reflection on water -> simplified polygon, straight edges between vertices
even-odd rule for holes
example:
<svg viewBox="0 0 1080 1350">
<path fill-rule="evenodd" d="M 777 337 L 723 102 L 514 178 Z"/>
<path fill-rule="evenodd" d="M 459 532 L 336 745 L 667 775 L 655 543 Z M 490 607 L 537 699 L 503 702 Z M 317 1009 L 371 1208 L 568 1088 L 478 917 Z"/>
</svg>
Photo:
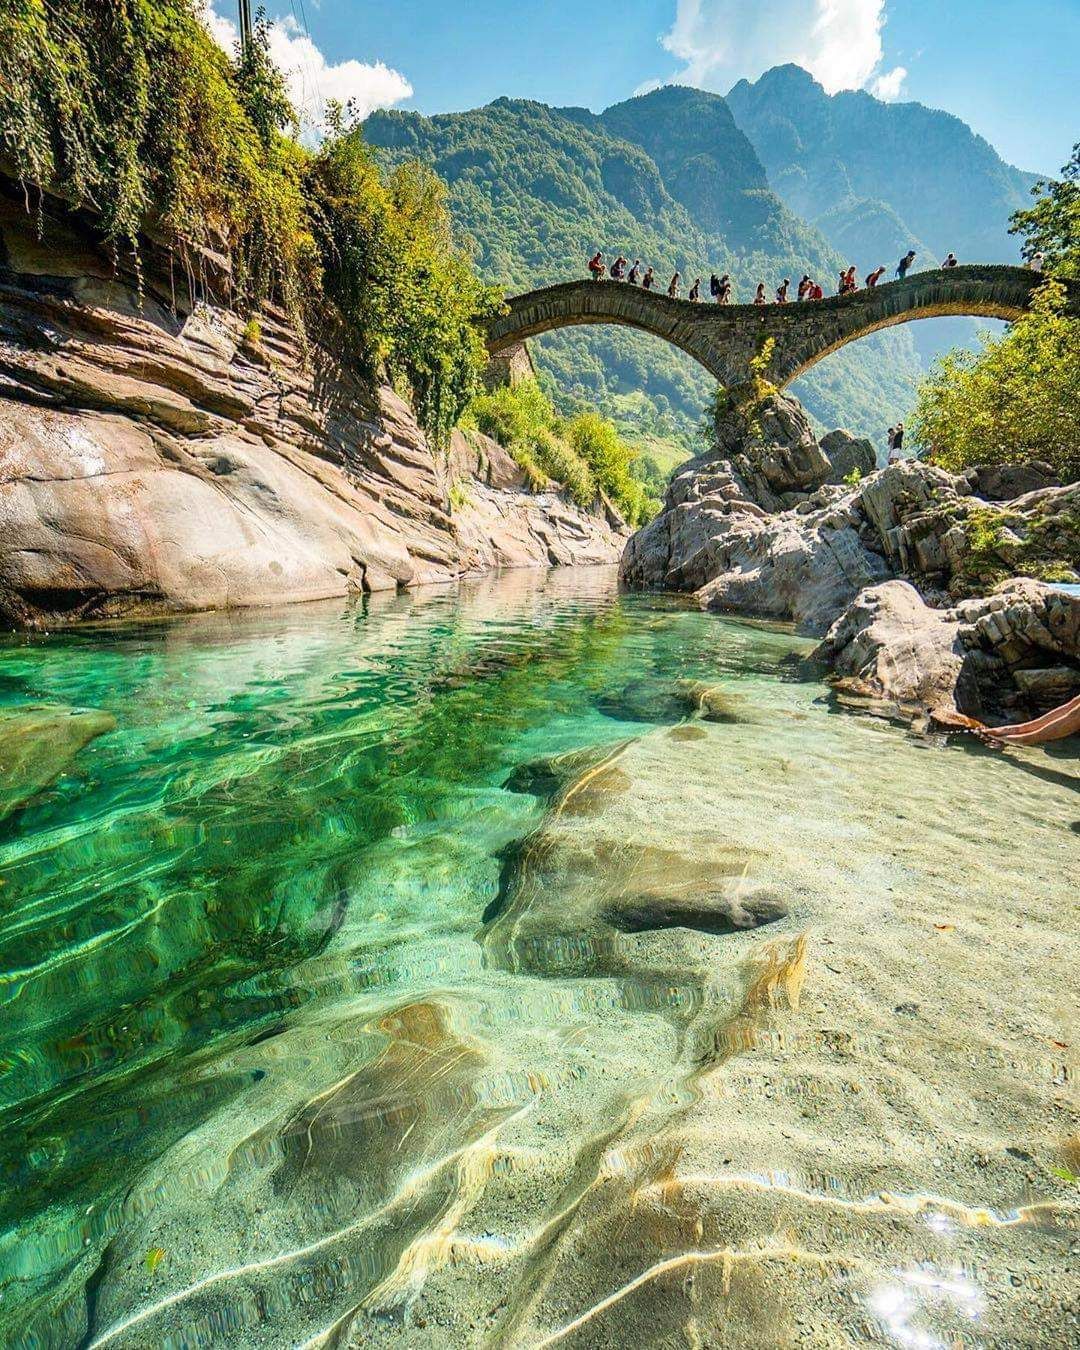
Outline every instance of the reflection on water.
<svg viewBox="0 0 1080 1350">
<path fill-rule="evenodd" d="M 620 597 L 604 570 L 506 575 L 452 591 L 9 640 L 0 668 L 0 1342 L 23 1346 L 734 1345 L 1059 1346 L 1076 1341 L 1080 1147 L 1075 1084 L 1076 762 L 929 744 L 890 724 L 837 714 L 793 661 L 808 645 L 775 629 L 720 620 L 658 597 Z"/>
</svg>

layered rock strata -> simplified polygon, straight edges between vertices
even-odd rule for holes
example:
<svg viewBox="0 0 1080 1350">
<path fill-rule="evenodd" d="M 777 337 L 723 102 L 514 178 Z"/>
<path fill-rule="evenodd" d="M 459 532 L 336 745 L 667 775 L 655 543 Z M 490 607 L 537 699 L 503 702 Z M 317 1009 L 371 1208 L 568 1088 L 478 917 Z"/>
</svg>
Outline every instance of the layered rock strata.
<svg viewBox="0 0 1080 1350">
<path fill-rule="evenodd" d="M 158 277 L 148 279 L 141 294 L 77 223 L 46 214 L 42 241 L 19 203 L 5 202 L 0 213 L 0 620 L 12 625 L 49 625 L 92 618 L 291 602 L 455 580 L 491 567 L 613 563 L 621 551 L 626 529 L 612 509 L 580 510 L 556 488 L 532 493 L 511 459 L 495 443 L 457 436 L 447 455 L 432 451 L 406 402 L 387 386 L 372 386 L 344 353 L 315 345 L 304 351 L 281 314 L 249 322 L 213 304 L 188 305 Z"/>
</svg>

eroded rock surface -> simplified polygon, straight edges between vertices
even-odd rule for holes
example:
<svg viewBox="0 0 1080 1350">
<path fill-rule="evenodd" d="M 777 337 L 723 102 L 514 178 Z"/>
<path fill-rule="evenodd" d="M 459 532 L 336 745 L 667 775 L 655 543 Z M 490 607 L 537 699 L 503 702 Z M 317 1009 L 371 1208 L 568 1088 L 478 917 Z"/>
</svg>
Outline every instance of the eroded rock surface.
<svg viewBox="0 0 1080 1350">
<path fill-rule="evenodd" d="M 702 607 L 794 622 L 804 632 L 828 635 L 818 653 L 833 666 L 845 697 L 878 703 L 910 715 L 1029 715 L 1065 698 L 1080 684 L 1080 643 L 1073 611 L 1080 601 L 1056 587 L 1080 579 L 1080 484 L 1056 485 L 1045 466 L 1009 466 L 957 474 L 911 459 L 872 473 L 872 447 L 838 431 L 815 442 L 805 415 L 793 399 L 778 394 L 750 425 L 731 416 L 717 429 L 717 443 L 727 456 L 693 460 L 671 483 L 662 513 L 627 544 L 620 572 L 631 584 L 692 591 Z"/>
<path fill-rule="evenodd" d="M 48 216 L 44 244 L 33 240 L 33 220 L 8 203 L 0 213 L 4 265 L 0 275 L 0 618 L 9 624 L 45 624 L 126 614 L 273 604 L 445 582 L 492 567 L 615 562 L 626 530 L 611 509 L 583 512 L 554 489 L 530 493 L 514 463 L 494 443 L 457 437 L 448 455 L 432 453 L 407 404 L 388 386 L 373 388 L 346 358 L 319 346 L 305 354 L 280 315 L 247 326 L 227 310 L 205 305 L 179 313 L 152 283 L 140 303 L 131 280 L 116 276 L 88 237 Z"/>
<path fill-rule="evenodd" d="M 991 595 L 965 600 L 947 609 L 931 609 L 910 584 L 895 579 L 863 592 L 832 627 L 817 653 L 836 671 L 838 689 L 845 694 L 886 703 L 903 713 L 929 712 L 940 724 L 951 725 L 957 713 L 980 718 L 1047 710 L 1080 689 L 1080 598 L 1028 578 L 1003 583 Z"/>
<path fill-rule="evenodd" d="M 630 584 L 694 591 L 704 607 L 796 622 L 805 631 L 822 633 L 859 590 L 889 576 L 887 564 L 863 530 L 866 522 L 856 505 L 857 491 L 836 481 L 862 463 L 872 463 L 872 448 L 842 433 L 832 439 L 837 465 L 815 439 L 805 414 L 796 401 L 784 395 L 771 399 L 749 433 L 732 418 L 719 430 L 718 439 L 729 457 L 695 459 L 677 475 L 670 486 L 662 514 L 631 539 L 622 560 L 622 575 Z"/>
</svg>

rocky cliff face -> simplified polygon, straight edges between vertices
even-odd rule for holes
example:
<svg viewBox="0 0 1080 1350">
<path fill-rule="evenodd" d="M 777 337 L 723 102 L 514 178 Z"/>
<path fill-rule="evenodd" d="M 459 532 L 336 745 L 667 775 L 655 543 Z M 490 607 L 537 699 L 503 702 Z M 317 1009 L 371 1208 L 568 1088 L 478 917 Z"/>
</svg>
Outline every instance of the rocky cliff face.
<svg viewBox="0 0 1080 1350">
<path fill-rule="evenodd" d="M 1005 501 L 988 499 L 1047 480 L 1045 469 L 954 474 L 911 460 L 874 472 L 871 446 L 837 431 L 817 442 L 798 403 L 783 394 L 768 400 L 750 425 L 734 417 L 717 429 L 717 453 L 689 464 L 671 483 L 662 514 L 629 541 L 621 573 L 628 583 L 691 591 L 706 608 L 794 621 L 803 632 L 828 634 L 818 653 L 833 669 L 844 697 L 910 715 L 929 711 L 946 724 L 957 715 L 1027 715 L 1058 703 L 1080 687 L 1080 596 L 1061 591 L 1060 584 L 1080 581 L 1080 484 L 1041 486 Z"/>
<path fill-rule="evenodd" d="M 224 308 L 176 303 L 166 276 L 148 277 L 143 298 L 78 225 L 48 216 L 40 242 L 20 204 L 0 206 L 0 618 L 11 625 L 48 624 L 128 614 L 272 604 L 447 581 L 491 567 L 616 562 L 627 532 L 614 512 L 584 513 L 554 490 L 531 494 L 509 456 L 491 442 L 456 440 L 448 455 L 433 454 L 406 403 L 388 387 L 371 387 L 345 358 L 320 347 L 304 354 L 280 315 L 247 325 Z"/>
<path fill-rule="evenodd" d="M 717 428 L 718 455 L 694 460 L 672 480 L 661 515 L 631 539 L 622 560 L 622 576 L 630 584 L 694 591 L 704 607 L 794 621 L 806 632 L 822 632 L 861 588 L 889 576 L 884 558 L 865 543 L 854 491 L 838 482 L 840 464 L 868 472 L 875 456 L 869 443 L 835 432 L 830 440 L 837 464 L 814 437 L 804 411 L 794 399 L 782 395 L 768 401 L 749 428 L 736 417 Z"/>
</svg>

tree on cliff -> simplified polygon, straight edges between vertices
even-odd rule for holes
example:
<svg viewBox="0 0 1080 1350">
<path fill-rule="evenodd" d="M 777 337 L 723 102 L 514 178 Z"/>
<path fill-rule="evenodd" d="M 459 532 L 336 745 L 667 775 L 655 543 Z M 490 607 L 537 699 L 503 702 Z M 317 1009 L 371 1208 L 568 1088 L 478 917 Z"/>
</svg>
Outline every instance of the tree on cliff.
<svg viewBox="0 0 1080 1350">
<path fill-rule="evenodd" d="M 1023 252 L 1029 259 L 1039 252 L 1044 253 L 1046 270 L 1053 275 L 1069 278 L 1080 278 L 1080 141 L 1074 147 L 1070 161 L 1063 167 L 1061 180 L 1037 183 L 1031 191 L 1038 201 L 1032 207 L 1016 212 L 1012 218 L 1011 232 L 1026 235 Z"/>
<path fill-rule="evenodd" d="M 165 240 L 195 285 L 213 256 L 225 258 L 237 309 L 251 313 L 268 300 L 284 307 L 301 333 L 345 329 L 343 345 L 374 372 L 381 368 L 413 394 L 424 428 L 441 443 L 479 384 L 486 356 L 481 327 L 499 302 L 454 244 L 443 189 L 429 172 L 409 164 L 382 175 L 343 110 L 320 148 L 312 153 L 296 140 L 297 119 L 268 52 L 269 27 L 260 11 L 249 48 L 232 60 L 215 45 L 193 0 L 8 0 L 0 5 L 0 170 L 36 187 L 92 212 L 118 260 L 138 262 L 147 232 Z"/>
<path fill-rule="evenodd" d="M 988 337 L 980 354 L 958 349 L 944 356 L 920 388 L 912 429 L 916 441 L 933 449 L 935 462 L 955 471 L 971 465 L 1036 460 L 1048 461 L 1066 481 L 1080 477 L 1080 421 L 1075 413 L 1080 404 L 1080 322 L 1064 314 L 1065 294 L 1062 285 L 1049 280 L 1038 292 L 1031 312 L 1016 321 L 1001 338 Z"/>
<path fill-rule="evenodd" d="M 920 388 L 912 428 L 916 441 L 934 449 L 936 462 L 954 470 L 981 463 L 1003 463 L 1035 459 L 1046 461 L 1068 482 L 1080 476 L 1080 321 L 1066 316 L 1064 287 L 1050 279 L 1038 292 L 1032 310 L 1010 326 L 1002 338 L 988 337 L 980 354 L 959 350 L 944 356 Z M 1012 230 L 1025 236 L 1023 252 L 1029 258 L 1042 251 L 1047 273 L 1062 277 L 1080 277 L 1080 142 L 1058 182 L 1035 184 L 1036 205 L 1013 215 Z"/>
</svg>

